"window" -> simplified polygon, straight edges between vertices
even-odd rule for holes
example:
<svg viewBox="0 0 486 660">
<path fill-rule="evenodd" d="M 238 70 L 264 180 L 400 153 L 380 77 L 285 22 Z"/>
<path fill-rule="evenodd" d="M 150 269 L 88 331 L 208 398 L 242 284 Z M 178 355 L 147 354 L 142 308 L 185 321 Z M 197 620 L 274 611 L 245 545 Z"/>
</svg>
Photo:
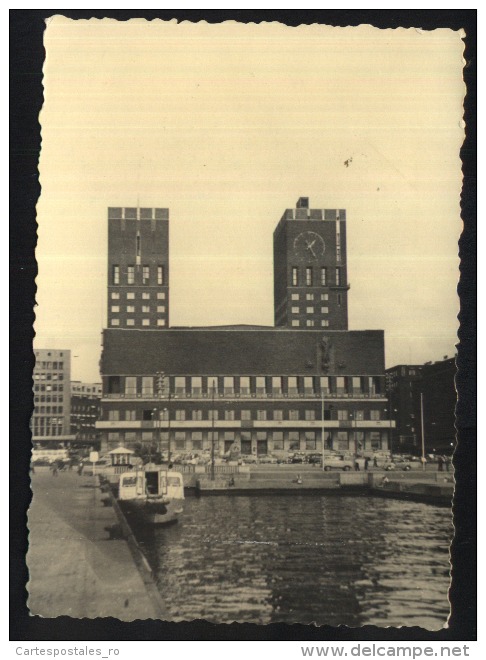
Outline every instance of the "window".
<svg viewBox="0 0 486 660">
<path fill-rule="evenodd" d="M 256 393 L 259 394 L 265 394 L 266 392 L 266 381 L 265 377 L 261 376 L 257 376 L 256 379 Z"/>
<path fill-rule="evenodd" d="M 157 308 L 157 312 L 160 313 L 165 313 L 166 310 L 165 305 L 158 305 Z"/>
<path fill-rule="evenodd" d="M 273 434 L 272 438 L 273 442 L 273 449 L 276 450 L 283 450 L 284 448 L 283 432 L 279 431 L 274 431 Z"/>
<path fill-rule="evenodd" d="M 198 431 L 194 431 L 191 434 L 192 449 L 202 449 L 202 432 Z"/>
<path fill-rule="evenodd" d="M 178 421 L 183 421 L 186 419 L 185 410 L 181 409 L 177 409 L 175 412 L 175 419 Z"/>
<path fill-rule="evenodd" d="M 177 431 L 176 430 L 175 437 L 175 448 L 178 449 L 184 449 L 185 447 L 185 442 L 186 436 L 185 432 Z"/>
<path fill-rule="evenodd" d="M 175 377 L 175 390 L 176 394 L 184 394 L 186 390 L 186 378 L 183 376 L 179 376 Z"/>
<path fill-rule="evenodd" d="M 249 410 L 241 410 L 241 420 L 251 420 L 251 411 Z"/>
<path fill-rule="evenodd" d="M 295 421 L 299 420 L 299 411 L 294 409 L 290 409 L 292 410 L 289 410 L 289 420 Z"/>
<path fill-rule="evenodd" d="M 142 307 L 142 313 L 150 313 L 150 306 L 144 305 Z"/>
<path fill-rule="evenodd" d="M 329 320 L 327 319 L 322 319 L 321 322 L 321 326 L 324 327 L 329 327 Z"/>
<path fill-rule="evenodd" d="M 378 410 L 370 410 L 370 420 L 376 421 L 380 420 L 380 411 Z"/>
<path fill-rule="evenodd" d="M 313 278 L 312 267 L 306 267 L 306 285 L 308 286 L 312 286 Z"/>
<path fill-rule="evenodd" d="M 314 394 L 314 388 L 313 377 L 311 376 L 308 376 L 304 377 L 304 393 L 307 394 Z"/>
<path fill-rule="evenodd" d="M 326 293 L 321 294 L 321 298 L 320 296 L 321 301 L 328 301 L 329 297 L 330 296 Z"/>
<path fill-rule="evenodd" d="M 135 324 L 134 319 L 127 319 L 127 326 L 134 326 Z"/>
<path fill-rule="evenodd" d="M 322 286 L 326 286 L 327 284 L 327 269 L 326 267 L 322 267 L 321 270 L 321 282 L 320 282 Z"/>
<path fill-rule="evenodd" d="M 246 395 L 250 394 L 250 378 L 247 376 L 243 377 L 240 377 L 240 393 L 244 395 Z"/>
<path fill-rule="evenodd" d="M 292 431 L 290 432 L 289 433 L 289 450 L 299 450 L 300 448 L 300 443 L 299 432 Z"/>
<path fill-rule="evenodd" d="M 109 432 L 108 435 L 108 441 L 111 442 L 119 442 L 119 438 L 120 436 L 119 432 Z"/>
<path fill-rule="evenodd" d="M 354 413 L 354 417 L 355 421 L 363 421 L 364 419 L 364 411 L 362 410 L 356 410 Z"/>
<path fill-rule="evenodd" d="M 166 324 L 166 323 L 165 319 L 157 319 L 157 326 L 165 326 Z"/>
<path fill-rule="evenodd" d="M 136 421 L 136 410 L 125 410 L 125 421 Z"/>
<path fill-rule="evenodd" d="M 142 377 L 142 394 L 145 395 L 152 395 L 153 393 L 153 377 L 144 377 L 146 376 Z"/>
<path fill-rule="evenodd" d="M 309 327 L 314 327 L 315 323 L 314 324 L 314 320 L 307 320 L 306 322 L 306 326 Z"/>
<path fill-rule="evenodd" d="M 337 448 L 340 450 L 345 450 L 349 449 L 349 443 L 348 432 L 346 431 L 338 431 L 337 434 Z"/>
<path fill-rule="evenodd" d="M 278 394 L 282 392 L 282 378 L 280 377 L 272 377 L 272 389 L 273 393 Z"/>
<path fill-rule="evenodd" d="M 142 322 L 142 326 L 149 326 L 150 324 L 150 319 L 143 319 Z"/>
<path fill-rule="evenodd" d="M 137 381 L 136 377 L 126 377 L 125 380 L 125 394 L 128 395 L 135 395 L 137 392 Z"/>
<path fill-rule="evenodd" d="M 362 388 L 361 387 L 361 378 L 359 377 L 352 377 L 352 388 L 354 393 L 360 393 Z"/>
<path fill-rule="evenodd" d="M 298 293 L 292 293 L 291 296 L 291 300 L 293 301 L 297 301 L 301 298 L 300 297 Z"/>
<path fill-rule="evenodd" d="M 130 305 L 126 308 L 127 313 L 135 313 L 135 307 Z"/>
<path fill-rule="evenodd" d="M 147 300 L 151 299 L 150 298 L 150 293 L 144 292 L 142 294 L 142 299 Z"/>
<path fill-rule="evenodd" d="M 119 300 L 120 298 L 120 294 L 116 292 L 112 292 L 111 295 L 111 299 L 115 300 Z"/>
<path fill-rule="evenodd" d="M 292 326 L 295 327 L 299 327 L 300 325 L 300 321 L 297 319 L 292 319 Z"/>
<path fill-rule="evenodd" d="M 199 421 L 203 419 L 202 412 L 202 410 L 196 409 L 194 410 L 192 410 L 192 420 L 195 421 Z"/>
<path fill-rule="evenodd" d="M 142 282 L 143 284 L 147 284 L 149 283 L 150 275 L 149 276 L 150 270 L 148 265 L 144 265 L 142 268 Z"/>
<path fill-rule="evenodd" d="M 153 431 L 142 431 L 141 438 L 143 443 L 144 442 L 152 442 L 153 440 Z"/>
<path fill-rule="evenodd" d="M 349 420 L 348 419 L 348 410 L 339 410 L 337 411 L 338 415 L 338 420 L 345 421 Z"/>
<path fill-rule="evenodd" d="M 273 411 L 273 418 L 275 421 L 279 421 L 283 420 L 283 410 L 278 410 L 278 409 Z"/>
<path fill-rule="evenodd" d="M 341 304 L 341 294 L 338 294 L 337 297 L 337 304 L 340 308 Z"/>
<path fill-rule="evenodd" d="M 292 267 L 292 284 L 293 286 L 297 286 L 298 284 L 298 268 L 296 267 Z"/>
<path fill-rule="evenodd" d="M 158 292 L 157 295 L 157 299 L 160 300 L 165 300 L 165 292 Z"/>
<path fill-rule="evenodd" d="M 135 298 L 135 293 L 133 292 L 128 292 L 126 296 L 127 298 L 127 300 L 134 300 Z"/>
<path fill-rule="evenodd" d="M 313 306 L 310 306 L 306 307 L 306 313 L 311 314 L 315 313 L 314 312 L 314 308 Z"/>
<path fill-rule="evenodd" d="M 336 377 L 336 382 L 337 394 L 341 394 L 345 393 L 345 378 L 341 376 L 337 376 L 339 377 Z"/>
<path fill-rule="evenodd" d="M 330 393 L 329 382 L 329 377 L 320 377 L 320 381 L 321 393 L 326 394 Z"/>
<path fill-rule="evenodd" d="M 121 310 L 120 309 L 118 305 L 112 305 L 111 308 L 111 312 L 116 313 L 117 313 Z"/>
<path fill-rule="evenodd" d="M 119 421 L 119 411 L 117 410 L 109 410 L 108 413 L 108 420 L 111 421 Z"/>
<path fill-rule="evenodd" d="M 297 306 L 293 306 L 291 309 L 292 313 L 294 314 L 298 314 L 299 312 L 299 307 Z"/>
<path fill-rule="evenodd" d="M 307 293 L 306 296 L 306 300 L 309 301 L 313 301 L 314 299 L 314 294 L 312 293 Z"/>
<path fill-rule="evenodd" d="M 191 390 L 192 394 L 201 394 L 202 390 L 202 378 L 200 377 L 191 377 Z"/>
<path fill-rule="evenodd" d="M 380 433 L 378 432 L 370 432 L 369 437 L 370 439 L 371 449 L 376 450 L 378 450 L 382 448 L 381 444 L 381 440 Z"/>
<path fill-rule="evenodd" d="M 305 410 L 305 420 L 308 421 L 315 421 L 316 417 L 316 415 L 315 410 Z"/>
<path fill-rule="evenodd" d="M 329 308 L 327 307 L 321 307 L 321 313 L 324 314 L 328 314 L 329 310 Z"/>
<path fill-rule="evenodd" d="M 111 319 L 111 325 L 114 326 L 119 326 L 120 324 L 120 323 L 119 319 Z"/>
<path fill-rule="evenodd" d="M 128 265 L 127 268 L 127 284 L 134 284 L 135 278 L 135 267 L 132 265 Z"/>
<path fill-rule="evenodd" d="M 267 411 L 265 410 L 257 410 L 257 420 L 263 421 L 267 419 Z"/>
<path fill-rule="evenodd" d="M 315 431 L 306 431 L 305 434 L 305 446 L 306 450 L 316 450 L 316 435 Z"/>
<path fill-rule="evenodd" d="M 160 411 L 160 419 L 163 421 L 168 421 L 169 419 L 170 418 L 168 409 L 165 408 Z"/>
<path fill-rule="evenodd" d="M 298 392 L 298 388 L 297 377 L 292 376 L 288 376 L 288 393 L 291 394 L 297 394 Z"/>
<path fill-rule="evenodd" d="M 214 410 L 210 409 L 209 411 L 208 409 L 208 419 L 210 420 L 214 420 L 214 421 L 218 420 L 218 410 Z"/>
<path fill-rule="evenodd" d="M 342 285 L 341 284 L 341 270 L 340 268 L 336 268 L 335 270 L 336 284 L 338 286 Z"/>
<path fill-rule="evenodd" d="M 230 376 L 225 376 L 223 380 L 224 393 L 227 394 L 233 394 L 234 392 L 234 377 Z"/>
<path fill-rule="evenodd" d="M 117 265 L 113 265 L 112 270 L 112 280 L 113 284 L 117 285 L 120 284 L 120 267 Z"/>
<path fill-rule="evenodd" d="M 164 268 L 162 265 L 158 265 L 160 266 L 157 266 L 157 284 L 159 285 L 163 285 L 164 283 Z"/>
</svg>

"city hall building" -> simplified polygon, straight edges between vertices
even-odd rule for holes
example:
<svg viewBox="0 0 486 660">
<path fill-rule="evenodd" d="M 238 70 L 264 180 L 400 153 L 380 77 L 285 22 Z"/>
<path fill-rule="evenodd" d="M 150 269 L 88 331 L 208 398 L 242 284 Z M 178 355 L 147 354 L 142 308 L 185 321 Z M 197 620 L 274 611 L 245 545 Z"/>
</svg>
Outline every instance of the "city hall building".
<svg viewBox="0 0 486 660">
<path fill-rule="evenodd" d="M 382 330 L 349 331 L 346 238 L 346 212 L 341 209 L 310 209 L 308 198 L 299 198 L 295 209 L 286 209 L 274 233 L 274 288 L 275 326 L 232 326 L 173 328 L 169 327 L 169 209 L 110 208 L 108 212 L 109 231 L 108 280 L 108 328 L 104 330 L 101 363 L 102 388 L 101 419 L 97 423 L 102 449 L 153 443 L 174 453 L 198 453 L 214 444 L 219 455 L 235 449 L 245 455 L 286 455 L 290 450 L 311 453 L 329 449 L 354 452 L 387 449 L 393 423 L 388 416 L 385 390 L 384 334 Z"/>
</svg>

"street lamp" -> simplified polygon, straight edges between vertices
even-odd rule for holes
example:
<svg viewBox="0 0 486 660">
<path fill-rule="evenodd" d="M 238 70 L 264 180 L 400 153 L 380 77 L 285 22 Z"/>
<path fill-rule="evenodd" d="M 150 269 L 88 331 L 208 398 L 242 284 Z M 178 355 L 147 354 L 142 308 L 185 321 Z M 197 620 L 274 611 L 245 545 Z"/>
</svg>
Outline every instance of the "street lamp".
<svg viewBox="0 0 486 660">
<path fill-rule="evenodd" d="M 325 423 L 324 416 L 325 412 L 324 389 L 321 384 L 321 427 L 322 449 L 322 466 L 323 472 L 325 469 Z"/>
<path fill-rule="evenodd" d="M 215 392 L 215 382 L 214 378 L 212 382 L 211 395 L 212 406 L 211 413 L 211 481 L 215 481 L 215 454 L 214 431 L 214 420 L 215 412 L 214 408 Z"/>
</svg>

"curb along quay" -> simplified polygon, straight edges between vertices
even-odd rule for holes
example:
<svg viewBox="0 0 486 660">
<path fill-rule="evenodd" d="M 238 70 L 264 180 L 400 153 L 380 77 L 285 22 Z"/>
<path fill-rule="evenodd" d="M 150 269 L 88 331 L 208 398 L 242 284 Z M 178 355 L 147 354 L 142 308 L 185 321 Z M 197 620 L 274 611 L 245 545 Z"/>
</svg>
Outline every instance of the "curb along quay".
<svg viewBox="0 0 486 660">
<path fill-rule="evenodd" d="M 61 472 L 54 476 L 48 469 L 38 468 L 32 478 L 33 499 L 29 513 L 29 548 L 27 560 L 30 574 L 28 604 L 31 614 L 51 618 L 63 615 L 79 618 L 113 617 L 123 620 L 163 618 L 164 612 L 147 571 L 136 566 L 140 559 L 124 538 L 110 539 L 110 528 L 118 523 L 114 508 L 104 506 L 97 478 L 80 476 L 73 472 Z"/>
</svg>

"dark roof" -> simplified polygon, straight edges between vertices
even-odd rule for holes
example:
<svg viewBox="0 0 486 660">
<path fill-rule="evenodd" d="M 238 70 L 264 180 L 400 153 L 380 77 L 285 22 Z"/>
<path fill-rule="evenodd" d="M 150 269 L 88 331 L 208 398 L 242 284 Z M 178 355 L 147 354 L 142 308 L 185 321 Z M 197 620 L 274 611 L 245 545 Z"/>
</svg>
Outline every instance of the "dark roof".
<svg viewBox="0 0 486 660">
<path fill-rule="evenodd" d="M 262 328 L 253 329 L 229 328 L 224 326 L 219 328 L 147 330 L 109 329 L 103 331 L 103 350 L 100 366 L 102 375 L 145 374 L 154 374 L 158 371 L 184 375 L 240 374 L 244 375 L 333 374 L 375 375 L 384 373 L 384 330 L 346 331 L 327 331 Z"/>
</svg>

